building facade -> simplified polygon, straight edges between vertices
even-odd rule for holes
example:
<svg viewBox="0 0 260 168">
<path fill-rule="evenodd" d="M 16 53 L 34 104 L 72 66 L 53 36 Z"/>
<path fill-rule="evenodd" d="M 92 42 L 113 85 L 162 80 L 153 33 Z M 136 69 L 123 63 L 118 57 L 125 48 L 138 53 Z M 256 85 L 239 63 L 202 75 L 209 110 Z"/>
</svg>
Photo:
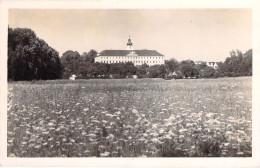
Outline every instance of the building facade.
<svg viewBox="0 0 260 168">
<path fill-rule="evenodd" d="M 133 44 L 131 41 L 130 37 L 129 37 L 126 50 L 104 50 L 98 54 L 99 55 L 95 58 L 95 62 L 111 64 L 116 63 L 122 63 L 131 62 L 135 65 L 139 65 L 146 64 L 150 66 L 155 65 L 159 65 L 164 64 L 164 55 L 161 54 L 155 50 L 145 50 L 147 49 L 139 50 L 133 50 Z"/>
<path fill-rule="evenodd" d="M 215 69 L 218 69 L 219 68 L 218 63 L 219 62 L 207 62 L 206 65 L 211 67 Z"/>
<path fill-rule="evenodd" d="M 215 69 L 218 69 L 220 67 L 218 66 L 219 62 L 206 62 L 200 61 L 196 61 L 195 63 L 196 65 L 199 64 L 205 63 L 206 65 Z"/>
</svg>

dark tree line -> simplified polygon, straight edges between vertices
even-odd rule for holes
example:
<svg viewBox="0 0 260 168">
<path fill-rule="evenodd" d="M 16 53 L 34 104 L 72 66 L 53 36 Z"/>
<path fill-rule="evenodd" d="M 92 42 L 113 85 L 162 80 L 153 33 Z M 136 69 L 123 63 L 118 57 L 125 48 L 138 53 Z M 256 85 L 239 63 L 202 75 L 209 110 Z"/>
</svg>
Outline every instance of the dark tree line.
<svg viewBox="0 0 260 168">
<path fill-rule="evenodd" d="M 252 49 L 251 49 L 249 50 L 243 54 L 241 51 L 237 50 L 236 51 L 232 50 L 230 53 L 230 57 L 226 58 L 226 59 L 223 64 L 222 62 L 217 63 L 218 67 L 218 68 L 215 69 L 209 66 L 207 66 L 205 62 L 203 62 L 199 64 L 195 64 L 194 61 L 190 60 L 183 61 L 179 62 L 174 59 L 167 60 L 165 61 L 166 75 L 170 74 L 175 71 L 175 78 L 211 78 L 224 77 L 229 76 L 227 77 L 247 76 L 251 76 L 252 74 Z"/>
<path fill-rule="evenodd" d="M 219 72 L 220 76 L 227 76 L 231 77 L 242 76 L 251 76 L 252 74 L 252 49 L 249 50 L 243 54 L 242 52 L 238 50 L 234 51 L 234 50 L 230 52 L 230 57 L 226 58 L 225 62 L 220 64 L 220 67 Z"/>
<path fill-rule="evenodd" d="M 34 32 L 30 29 L 24 28 L 15 28 L 17 29 L 8 28 L 8 80 L 29 80 L 38 79 L 36 80 L 43 79 L 43 80 L 50 79 L 56 79 L 60 77 L 61 71 L 61 67 L 59 55 L 57 51 L 52 48 L 43 40 L 38 38 Z"/>
<path fill-rule="evenodd" d="M 89 52 L 85 52 L 81 55 L 76 51 L 68 50 L 62 55 L 61 60 L 62 69 L 63 73 L 62 78 L 66 79 L 70 77 L 73 73 L 74 74 L 79 78 L 84 78 L 82 79 L 91 78 L 96 78 L 98 77 L 103 78 L 107 78 L 112 75 L 113 75 L 114 78 L 125 78 L 126 76 L 133 75 L 136 73 L 136 68 L 133 63 L 118 63 L 112 64 L 98 63 L 94 63 L 94 59 L 97 55 L 97 52 L 94 50 L 90 50 Z"/>
<path fill-rule="evenodd" d="M 179 78 L 212 78 L 228 76 L 230 77 L 241 76 L 252 76 L 252 48 L 243 54 L 242 52 L 238 50 L 230 52 L 230 56 L 223 62 L 218 63 L 219 68 L 215 69 L 206 65 L 206 63 L 195 64 L 193 60 L 186 60 L 179 62 L 174 59 L 166 60 L 164 65 L 155 65 L 150 67 L 146 64 L 139 66 L 134 66 L 132 62 L 124 63 L 107 64 L 103 63 L 94 63 L 94 60 L 98 53 L 93 49 L 88 52 L 84 52 L 81 56 L 77 51 L 67 50 L 60 58 L 57 51 L 52 48 L 43 40 L 37 37 L 35 33 L 31 29 L 23 28 L 15 28 L 17 29 L 8 28 L 8 80 L 33 80 L 60 79 L 58 78 L 68 79 L 73 74 L 82 79 L 91 78 L 107 78 L 111 77 L 116 78 L 122 78 L 131 77 L 132 75 L 136 75 L 140 78 L 166 78 L 170 77 Z"/>
</svg>

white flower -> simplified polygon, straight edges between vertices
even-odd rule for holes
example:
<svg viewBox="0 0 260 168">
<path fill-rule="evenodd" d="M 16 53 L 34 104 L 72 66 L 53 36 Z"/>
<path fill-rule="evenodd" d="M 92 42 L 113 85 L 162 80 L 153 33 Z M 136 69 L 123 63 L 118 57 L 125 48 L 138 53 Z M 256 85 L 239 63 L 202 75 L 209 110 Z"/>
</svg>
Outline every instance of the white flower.
<svg viewBox="0 0 260 168">
<path fill-rule="evenodd" d="M 89 110 L 89 108 L 84 108 L 83 111 L 85 112 Z"/>
<path fill-rule="evenodd" d="M 231 135 L 234 134 L 230 131 L 227 131 L 226 134 L 227 135 Z"/>
<path fill-rule="evenodd" d="M 180 129 L 179 131 L 180 133 L 188 131 L 187 129 Z"/>
<path fill-rule="evenodd" d="M 53 126 L 55 124 L 51 122 L 47 124 L 49 125 L 47 126 Z"/>
<path fill-rule="evenodd" d="M 162 128 L 160 128 L 159 131 L 160 134 L 164 133 L 166 131 Z"/>
<path fill-rule="evenodd" d="M 211 113 L 208 113 L 207 115 L 206 113 L 206 117 L 210 118 L 211 117 L 215 114 Z"/>
<path fill-rule="evenodd" d="M 138 112 L 135 108 L 134 110 L 133 108 L 132 113 L 137 114 Z"/>
<path fill-rule="evenodd" d="M 86 136 L 95 137 L 96 135 L 92 133 L 91 133 Z"/>
<path fill-rule="evenodd" d="M 159 139 L 158 138 L 154 138 L 150 140 L 153 142 L 156 143 L 161 143 Z"/>
</svg>

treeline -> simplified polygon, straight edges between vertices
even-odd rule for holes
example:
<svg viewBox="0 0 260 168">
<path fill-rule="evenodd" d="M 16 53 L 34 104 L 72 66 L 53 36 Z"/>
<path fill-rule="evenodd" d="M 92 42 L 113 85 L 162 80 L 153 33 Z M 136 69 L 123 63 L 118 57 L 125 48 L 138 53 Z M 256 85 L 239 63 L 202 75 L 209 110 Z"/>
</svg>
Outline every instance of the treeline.
<svg viewBox="0 0 260 168">
<path fill-rule="evenodd" d="M 244 76 L 251 76 L 252 74 L 252 49 L 249 50 L 243 54 L 242 52 L 238 50 L 234 51 L 234 50 L 230 52 L 230 57 L 226 58 L 225 62 L 224 63 L 220 63 L 220 67 L 219 70 L 220 76 L 227 76 L 231 77 Z"/>
<path fill-rule="evenodd" d="M 15 28 L 17 29 L 8 28 L 8 80 L 30 80 L 37 79 L 35 80 L 43 79 L 41 80 L 51 79 L 55 79 L 60 78 L 61 74 L 61 67 L 59 55 L 57 51 L 52 48 L 43 40 L 37 37 L 35 33 L 31 29 L 23 28 Z"/>
<path fill-rule="evenodd" d="M 225 61 L 216 63 L 217 64 L 217 68 L 211 68 L 213 67 L 207 65 L 206 62 L 202 62 L 198 64 L 195 64 L 194 61 L 190 60 L 183 61 L 179 62 L 174 59 L 171 59 L 167 61 L 165 61 L 166 75 L 167 76 L 173 76 L 172 72 L 174 72 L 174 77 L 177 78 L 207 78 L 228 77 L 248 76 L 252 76 L 252 49 L 249 50 L 243 54 L 241 51 L 237 50 L 236 51 L 232 50 L 230 53 L 230 57 L 227 57 Z"/>
<path fill-rule="evenodd" d="M 212 78 L 223 77 L 252 76 L 252 48 L 242 55 L 242 52 L 238 50 L 230 52 L 230 57 L 226 58 L 225 63 L 219 62 L 215 64 L 219 67 L 215 69 L 207 65 L 205 61 L 198 64 L 191 60 L 187 60 L 179 62 L 174 59 L 166 60 L 164 65 L 155 65 L 149 67 L 146 63 L 141 66 L 134 66 L 134 64 L 130 62 L 126 63 L 116 63 L 112 64 L 98 63 L 94 63 L 94 59 L 98 52 L 92 50 L 82 55 L 76 52 L 70 50 L 64 53 L 61 58 L 61 62 L 63 69 L 63 74 L 62 78 L 67 78 L 73 74 L 77 75 L 77 78 L 121 78 L 132 77 L 132 75 L 136 75 L 140 78 L 175 78 L 179 79 L 186 78 Z"/>
<path fill-rule="evenodd" d="M 93 78 L 121 78 L 132 77 L 132 75 L 136 75 L 140 78 L 213 78 L 229 76 L 229 77 L 244 76 L 252 76 L 252 48 L 243 54 L 242 52 L 238 50 L 230 52 L 230 56 L 223 62 L 218 62 L 218 68 L 215 69 L 202 62 L 198 64 L 191 60 L 187 60 L 179 62 L 174 59 L 166 60 L 164 65 L 155 65 L 150 67 L 146 64 L 139 66 L 134 66 L 132 62 L 124 63 L 107 64 L 103 63 L 94 63 L 94 60 L 97 55 L 96 50 L 91 50 L 88 52 L 84 52 L 81 56 L 77 51 L 67 50 L 60 58 L 58 52 L 52 48 L 43 40 L 38 38 L 34 32 L 30 29 L 22 28 L 15 28 L 17 29 L 8 28 L 8 80 L 35 80 L 58 79 L 62 78 L 67 79 L 73 74 L 82 79 Z"/>
</svg>

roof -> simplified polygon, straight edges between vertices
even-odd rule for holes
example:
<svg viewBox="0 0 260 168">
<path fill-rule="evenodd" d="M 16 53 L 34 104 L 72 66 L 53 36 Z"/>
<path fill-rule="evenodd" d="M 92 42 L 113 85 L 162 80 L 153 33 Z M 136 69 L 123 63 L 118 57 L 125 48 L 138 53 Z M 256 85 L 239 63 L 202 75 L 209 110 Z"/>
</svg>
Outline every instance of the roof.
<svg viewBox="0 0 260 168">
<path fill-rule="evenodd" d="M 127 45 L 133 45 L 131 41 L 130 37 L 129 37 Z"/>
<path fill-rule="evenodd" d="M 104 51 L 100 52 L 98 56 L 126 56 L 128 55 L 133 51 L 139 56 L 164 56 L 155 50 L 103 50 Z"/>
</svg>

